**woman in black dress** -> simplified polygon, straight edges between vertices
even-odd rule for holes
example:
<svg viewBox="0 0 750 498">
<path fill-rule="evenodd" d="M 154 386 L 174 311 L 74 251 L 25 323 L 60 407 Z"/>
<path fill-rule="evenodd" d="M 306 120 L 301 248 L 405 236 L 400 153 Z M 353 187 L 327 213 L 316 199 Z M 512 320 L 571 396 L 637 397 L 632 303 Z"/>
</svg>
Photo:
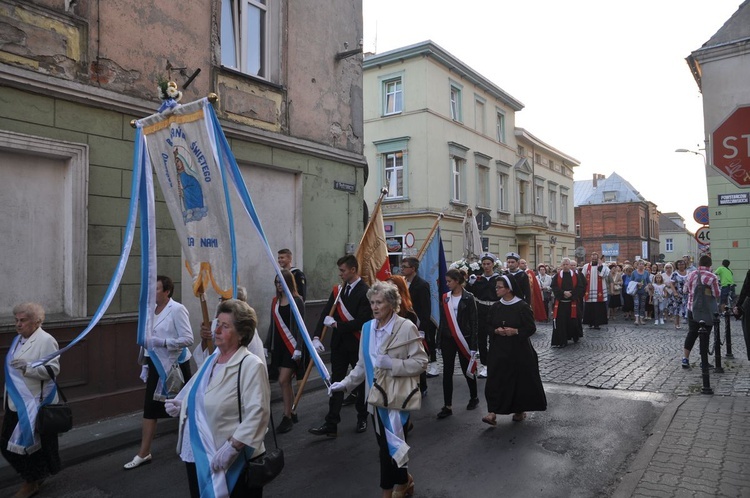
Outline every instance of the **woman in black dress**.
<svg viewBox="0 0 750 498">
<path fill-rule="evenodd" d="M 292 377 L 296 374 L 299 380 L 303 374 L 306 363 L 303 353 L 305 350 L 303 340 L 299 335 L 299 329 L 293 317 L 289 301 L 277 276 L 275 279 L 276 293 L 272 303 L 271 320 L 266 340 L 266 348 L 270 354 L 270 367 L 278 369 L 278 379 L 282 395 L 284 407 L 284 415 L 276 430 L 280 433 L 285 433 L 290 431 L 297 420 L 296 414 L 292 413 L 293 396 Z M 281 270 L 282 275 L 293 296 L 300 314 L 304 317 L 304 303 L 297 290 L 295 278 L 289 270 Z"/>
<path fill-rule="evenodd" d="M 527 303 L 515 296 L 515 280 L 504 275 L 497 280 L 496 286 L 497 294 L 501 299 L 490 308 L 489 321 L 493 328 L 488 351 L 488 375 L 485 387 L 485 395 L 488 406 L 488 413 L 481 420 L 493 426 L 497 424 L 496 414 L 513 414 L 512 421 L 519 422 L 526 418 L 526 411 L 545 411 L 547 405 L 546 398 L 539 371 L 537 354 L 531 343 L 530 338 L 536 330 L 533 312 Z"/>
</svg>

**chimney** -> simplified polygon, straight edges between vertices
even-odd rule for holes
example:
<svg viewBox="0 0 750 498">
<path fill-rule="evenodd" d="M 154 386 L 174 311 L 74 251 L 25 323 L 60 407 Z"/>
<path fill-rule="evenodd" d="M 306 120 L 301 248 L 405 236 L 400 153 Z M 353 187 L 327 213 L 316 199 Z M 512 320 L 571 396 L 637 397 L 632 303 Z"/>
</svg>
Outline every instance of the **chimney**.
<svg viewBox="0 0 750 498">
<path fill-rule="evenodd" d="M 594 173 L 593 176 L 593 188 L 597 188 L 598 182 L 598 180 L 604 180 L 606 175 Z"/>
</svg>

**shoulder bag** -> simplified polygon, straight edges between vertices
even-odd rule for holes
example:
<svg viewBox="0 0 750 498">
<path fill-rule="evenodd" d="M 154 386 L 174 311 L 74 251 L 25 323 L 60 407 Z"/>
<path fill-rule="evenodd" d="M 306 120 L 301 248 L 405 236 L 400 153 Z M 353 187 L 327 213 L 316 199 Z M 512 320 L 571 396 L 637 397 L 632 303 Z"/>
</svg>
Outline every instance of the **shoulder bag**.
<svg viewBox="0 0 750 498">
<path fill-rule="evenodd" d="M 68 406 L 66 397 L 56 382 L 54 373 L 49 365 L 44 365 L 52 381 L 57 387 L 57 391 L 63 403 L 53 404 L 49 404 L 40 406 L 37 418 L 37 431 L 42 435 L 57 434 L 67 432 L 71 429 L 73 424 L 72 417 L 72 409 Z M 40 393 L 40 401 L 42 396 Z"/>
<path fill-rule="evenodd" d="M 406 411 L 414 411 L 421 409 L 421 395 L 419 387 L 419 376 L 401 376 L 395 377 L 390 374 L 390 370 L 375 367 L 373 383 L 368 394 L 367 403 L 377 407 Z M 413 342 L 421 341 L 420 336 L 395 345 L 390 344 L 386 347 L 386 351 L 403 346 Z"/>
<path fill-rule="evenodd" d="M 630 280 L 628 283 L 626 291 L 628 295 L 634 296 L 637 292 L 638 288 L 638 282 L 634 280 Z"/>
<path fill-rule="evenodd" d="M 274 422 L 273 421 L 272 412 L 269 407 L 270 417 L 270 423 L 273 433 L 275 448 L 253 459 L 246 460 L 246 465 L 243 473 L 246 484 L 250 488 L 261 488 L 280 474 L 284 466 L 284 454 L 282 449 L 278 447 Z M 237 384 L 237 393 L 239 417 L 239 422 L 242 423 L 242 411 L 240 381 L 241 377 L 241 368 L 245 358 L 243 358 L 240 363 L 238 371 Z"/>
</svg>

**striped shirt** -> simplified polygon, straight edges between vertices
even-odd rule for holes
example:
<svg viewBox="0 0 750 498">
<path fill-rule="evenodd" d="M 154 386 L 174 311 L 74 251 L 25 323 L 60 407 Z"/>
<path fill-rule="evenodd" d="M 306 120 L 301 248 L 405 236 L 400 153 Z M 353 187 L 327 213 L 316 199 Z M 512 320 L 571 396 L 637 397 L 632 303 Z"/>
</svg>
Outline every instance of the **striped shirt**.
<svg viewBox="0 0 750 498">
<path fill-rule="evenodd" d="M 710 287 L 713 295 L 718 301 L 720 297 L 719 280 L 716 274 L 713 273 L 709 267 L 700 266 L 697 270 L 688 274 L 684 288 L 688 298 L 687 305 L 687 309 L 692 312 L 693 308 L 693 296 L 696 285 L 699 275 L 702 280 L 703 284 Z"/>
</svg>

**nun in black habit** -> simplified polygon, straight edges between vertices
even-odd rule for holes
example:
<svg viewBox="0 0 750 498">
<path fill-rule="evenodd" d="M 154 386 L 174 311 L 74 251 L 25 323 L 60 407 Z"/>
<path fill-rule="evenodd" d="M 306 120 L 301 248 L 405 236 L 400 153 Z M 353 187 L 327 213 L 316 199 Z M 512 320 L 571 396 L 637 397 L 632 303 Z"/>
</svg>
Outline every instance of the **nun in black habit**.
<svg viewBox="0 0 750 498">
<path fill-rule="evenodd" d="M 517 283 L 512 277 L 505 275 L 497 279 L 496 288 L 500 300 L 491 307 L 488 322 L 492 327 L 488 355 L 488 375 L 485 387 L 485 395 L 488 406 L 488 414 L 483 417 L 483 422 L 495 426 L 497 414 L 513 414 L 512 420 L 518 422 L 525 420 L 527 411 L 545 411 L 547 406 L 546 398 L 539 371 L 537 354 L 531 343 L 530 336 L 537 330 L 532 310 L 529 304 L 514 295 Z"/>
</svg>

